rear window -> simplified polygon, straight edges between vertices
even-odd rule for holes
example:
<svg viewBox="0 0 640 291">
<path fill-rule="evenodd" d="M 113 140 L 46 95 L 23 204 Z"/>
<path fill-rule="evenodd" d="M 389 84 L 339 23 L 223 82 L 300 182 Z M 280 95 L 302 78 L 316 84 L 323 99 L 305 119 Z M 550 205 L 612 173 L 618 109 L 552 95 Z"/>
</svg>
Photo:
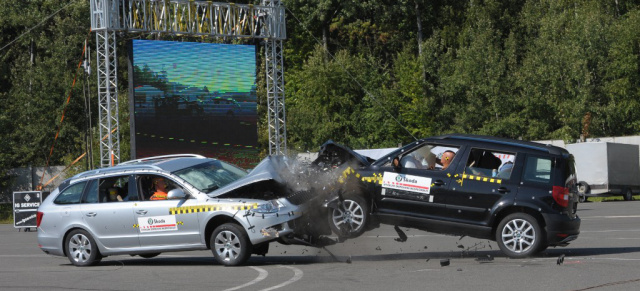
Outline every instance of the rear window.
<svg viewBox="0 0 640 291">
<path fill-rule="evenodd" d="M 545 183 L 547 184 L 551 182 L 552 159 L 532 156 L 529 156 L 526 162 L 523 180 L 528 182 Z"/>
<path fill-rule="evenodd" d="M 58 195 L 54 201 L 55 204 L 75 204 L 80 203 L 82 195 L 86 182 L 80 182 L 69 187 L 64 190 Z"/>
</svg>

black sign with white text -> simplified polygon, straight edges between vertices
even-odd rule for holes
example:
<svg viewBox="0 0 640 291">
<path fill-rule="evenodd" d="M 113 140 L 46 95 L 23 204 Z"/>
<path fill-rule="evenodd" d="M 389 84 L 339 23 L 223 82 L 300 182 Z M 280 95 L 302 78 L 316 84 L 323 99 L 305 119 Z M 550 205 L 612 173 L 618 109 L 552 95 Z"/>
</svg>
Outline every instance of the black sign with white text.
<svg viewBox="0 0 640 291">
<path fill-rule="evenodd" d="M 36 191 L 29 192 L 14 192 L 13 198 L 14 224 L 14 228 L 35 228 L 37 225 L 37 210 L 40 205 L 42 201 L 42 192 Z"/>
</svg>

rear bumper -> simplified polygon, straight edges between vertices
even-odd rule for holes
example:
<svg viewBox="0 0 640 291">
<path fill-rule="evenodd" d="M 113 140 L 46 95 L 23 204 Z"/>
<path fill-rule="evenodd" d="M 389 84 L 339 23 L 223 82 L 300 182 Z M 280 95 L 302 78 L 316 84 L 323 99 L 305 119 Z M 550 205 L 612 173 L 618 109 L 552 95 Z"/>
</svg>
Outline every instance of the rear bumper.
<svg viewBox="0 0 640 291">
<path fill-rule="evenodd" d="M 580 232 L 580 227 L 581 221 L 579 217 L 572 219 L 565 215 L 557 214 L 546 214 L 542 213 L 546 223 L 546 227 L 547 241 L 549 246 L 562 246 L 566 245 L 571 241 L 576 240 Z"/>
</svg>

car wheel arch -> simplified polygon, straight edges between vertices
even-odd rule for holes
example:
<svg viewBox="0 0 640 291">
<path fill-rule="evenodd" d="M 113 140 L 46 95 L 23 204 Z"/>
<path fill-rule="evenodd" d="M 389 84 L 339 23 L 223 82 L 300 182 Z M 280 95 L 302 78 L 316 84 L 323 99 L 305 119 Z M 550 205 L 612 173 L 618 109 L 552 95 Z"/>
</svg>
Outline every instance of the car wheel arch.
<svg viewBox="0 0 640 291">
<path fill-rule="evenodd" d="M 97 241 L 96 242 L 96 237 L 93 232 L 92 232 L 86 228 L 78 226 L 73 226 L 68 229 L 65 232 L 60 243 L 64 256 L 68 255 L 66 250 L 65 243 L 70 233 L 74 231 L 75 230 L 82 230 L 87 232 L 92 237 L 95 242 L 99 252 L 102 253 L 104 249 L 101 244 Z"/>
<path fill-rule="evenodd" d="M 492 237 L 495 237 L 498 226 L 503 219 L 509 215 L 515 213 L 524 213 L 530 215 L 536 219 L 542 231 L 545 232 L 546 227 L 546 223 L 542 214 L 538 211 L 534 209 L 528 207 L 518 206 L 510 206 L 503 209 L 495 215 L 493 220 L 490 225 L 492 226 L 492 234 L 491 232 Z M 544 237 L 544 235 L 540 237 Z"/>
<path fill-rule="evenodd" d="M 210 240 L 211 235 L 216 228 L 221 225 L 227 223 L 233 223 L 238 225 L 245 230 L 245 226 L 241 222 L 237 220 L 233 217 L 223 214 L 219 214 L 212 217 L 207 221 L 204 232 L 204 237 L 207 249 L 211 249 Z"/>
</svg>

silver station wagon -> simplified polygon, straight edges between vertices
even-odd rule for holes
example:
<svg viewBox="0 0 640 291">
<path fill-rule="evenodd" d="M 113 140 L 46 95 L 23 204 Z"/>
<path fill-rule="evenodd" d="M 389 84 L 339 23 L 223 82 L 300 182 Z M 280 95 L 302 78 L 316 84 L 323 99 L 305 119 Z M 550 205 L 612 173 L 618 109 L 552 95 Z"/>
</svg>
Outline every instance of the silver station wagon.
<svg viewBox="0 0 640 291">
<path fill-rule="evenodd" d="M 302 216 L 302 202 L 286 198 L 286 187 L 281 186 L 275 158 L 269 156 L 248 173 L 244 170 L 219 160 L 195 155 L 169 155 L 129 161 L 113 167 L 84 172 L 66 180 L 50 194 L 37 211 L 38 245 L 47 254 L 67 257 L 75 266 L 86 266 L 96 264 L 105 256 L 127 254 L 150 258 L 166 252 L 211 249 L 216 260 L 221 264 L 230 266 L 242 264 L 253 254 L 265 255 L 270 242 L 293 234 L 292 222 Z"/>
</svg>

